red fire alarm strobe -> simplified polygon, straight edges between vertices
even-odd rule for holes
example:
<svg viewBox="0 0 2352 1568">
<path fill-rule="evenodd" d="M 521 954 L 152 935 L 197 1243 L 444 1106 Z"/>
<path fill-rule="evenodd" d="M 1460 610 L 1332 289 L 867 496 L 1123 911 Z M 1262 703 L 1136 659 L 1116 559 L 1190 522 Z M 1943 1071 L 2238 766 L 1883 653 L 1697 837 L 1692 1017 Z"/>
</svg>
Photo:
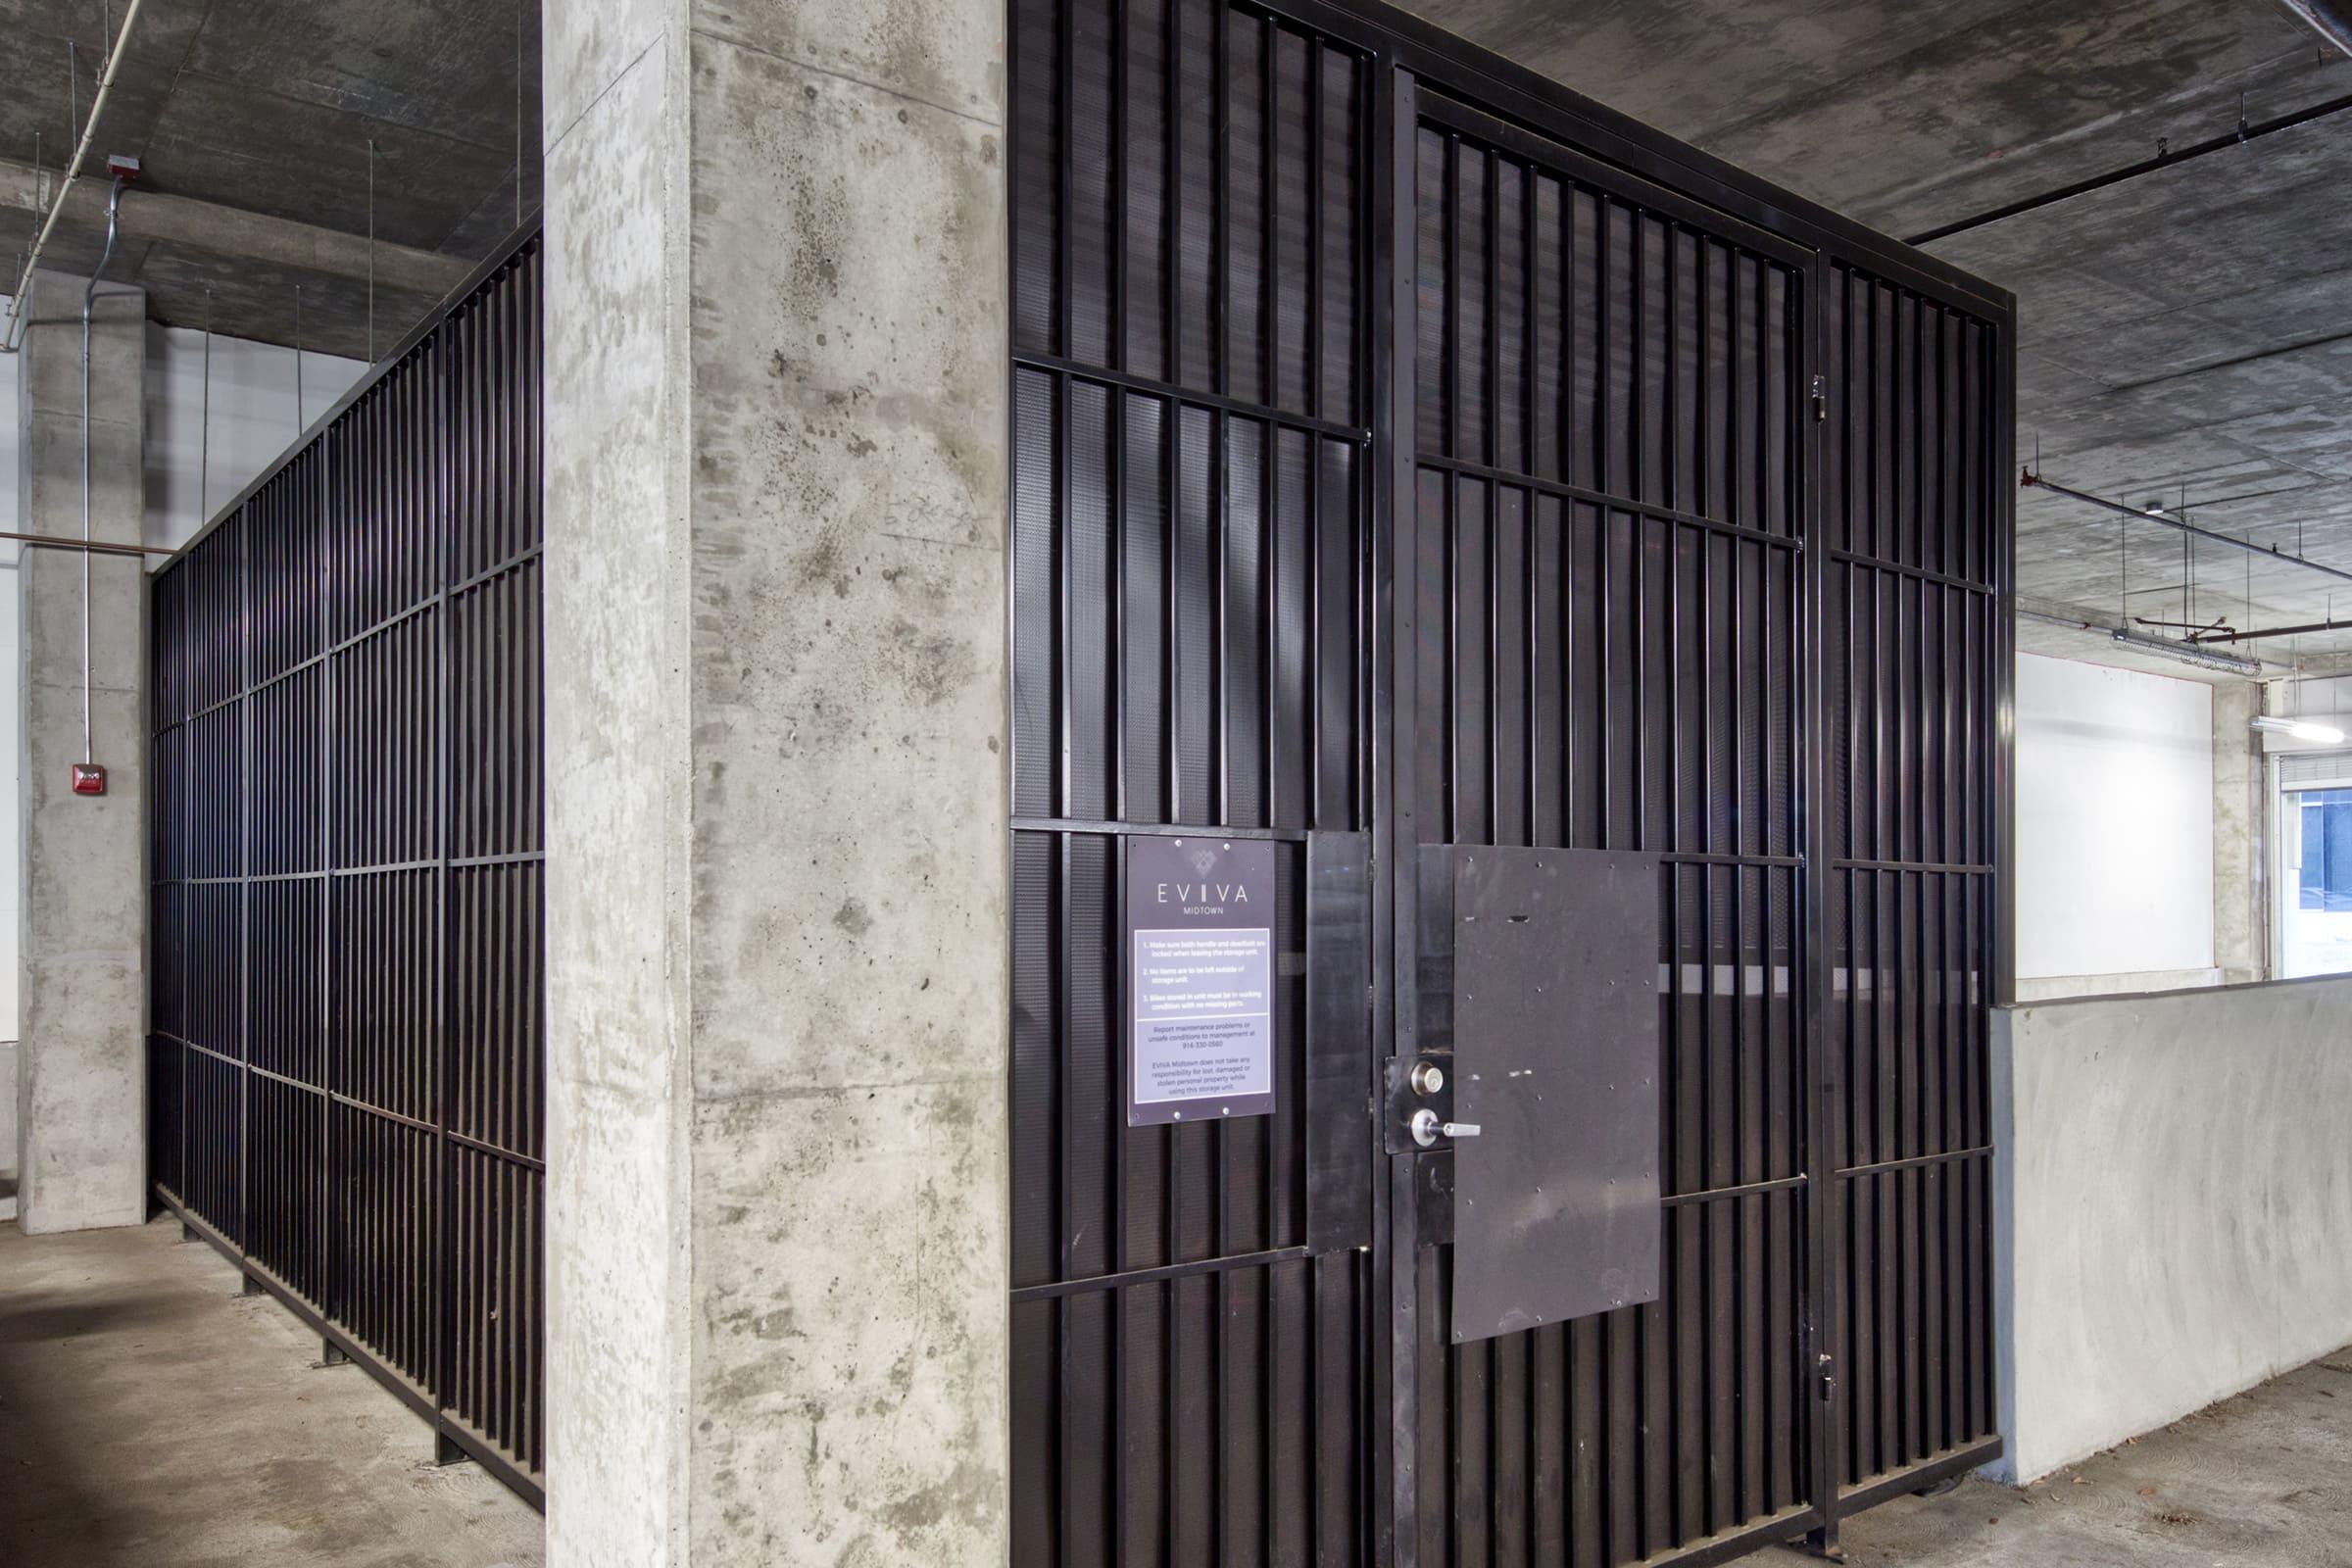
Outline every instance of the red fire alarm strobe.
<svg viewBox="0 0 2352 1568">
<path fill-rule="evenodd" d="M 104 796 L 107 788 L 106 768 L 101 764 L 83 762 L 72 764 L 72 790 L 75 795 Z"/>
</svg>

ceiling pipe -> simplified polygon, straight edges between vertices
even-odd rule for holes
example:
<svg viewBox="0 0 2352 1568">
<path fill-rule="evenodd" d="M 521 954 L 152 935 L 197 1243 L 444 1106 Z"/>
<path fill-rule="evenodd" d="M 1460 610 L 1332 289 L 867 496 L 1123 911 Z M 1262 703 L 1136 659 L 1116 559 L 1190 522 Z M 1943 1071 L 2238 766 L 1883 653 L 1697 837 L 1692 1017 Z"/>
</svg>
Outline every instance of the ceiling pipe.
<svg viewBox="0 0 2352 1568">
<path fill-rule="evenodd" d="M 2241 122 L 2230 131 L 2177 149 L 2162 141 L 2155 156 L 1908 236 L 1907 243 L 1920 246 L 2116 185 L 2200 158 L 2226 151 L 2352 109 L 2352 96 L 2340 96 L 2258 122 Z"/>
<path fill-rule="evenodd" d="M 2284 626 L 2247 630 L 2220 628 L 2192 635 L 2191 641 L 2202 643 L 2240 643 L 2253 640 L 2344 630 L 2352 630 L 2352 620 L 2329 619 L 2323 621 Z"/>
<path fill-rule="evenodd" d="M 2247 552 L 2285 564 L 2302 567 L 2352 583 L 2352 571 L 2341 569 L 2243 538 L 2207 529 L 2169 514 L 2163 508 L 2133 507 L 2050 481 L 2031 468 L 2021 470 L 2020 488 L 2039 488 L 2123 515 L 2157 523 L 2192 536 Z"/>
<path fill-rule="evenodd" d="M 92 318 L 95 291 L 117 242 L 120 196 L 125 182 L 139 172 L 136 160 L 112 160 L 113 178 L 107 207 L 108 219 L 105 244 L 98 263 L 87 279 L 80 311 L 80 505 L 81 539 L 85 548 L 80 560 L 81 635 L 83 673 L 82 708 L 85 766 L 94 762 L 92 712 L 92 614 L 89 544 L 93 542 L 91 504 L 92 445 L 91 441 Z"/>
<path fill-rule="evenodd" d="M 0 531 L 0 542 L 19 542 L 29 548 L 67 550 L 98 555 L 122 556 L 142 558 L 149 556 L 168 556 L 175 553 L 173 547 L 123 544 L 77 540 L 70 537 L 12 531 Z"/>
<path fill-rule="evenodd" d="M 4 331 L 0 331 L 0 353 L 17 353 L 20 349 L 25 298 L 31 276 L 64 210 L 65 198 L 77 176 L 91 146 L 109 95 L 117 77 L 143 0 L 131 0 L 99 81 L 77 144 L 66 167 L 64 179 L 40 228 L 18 280 Z"/>
<path fill-rule="evenodd" d="M 2326 41 L 2346 57 L 2352 57 L 2352 8 L 2332 0 L 2282 0 L 2283 4 Z"/>
</svg>

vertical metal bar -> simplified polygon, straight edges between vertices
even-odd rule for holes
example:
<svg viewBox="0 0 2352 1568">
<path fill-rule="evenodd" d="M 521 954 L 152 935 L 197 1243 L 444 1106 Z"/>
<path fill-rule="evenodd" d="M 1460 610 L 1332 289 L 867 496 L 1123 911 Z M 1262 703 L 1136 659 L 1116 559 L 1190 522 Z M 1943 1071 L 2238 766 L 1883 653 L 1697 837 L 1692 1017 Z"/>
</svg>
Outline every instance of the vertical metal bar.
<svg viewBox="0 0 2352 1568">
<path fill-rule="evenodd" d="M 1164 400 L 1162 416 L 1163 513 L 1160 596 L 1161 645 L 1164 651 L 1158 707 L 1164 726 L 1162 762 L 1165 808 L 1169 821 L 1182 822 L 1191 804 L 1183 793 L 1182 739 L 1185 730 L 1182 708 L 1180 674 L 1184 618 L 1179 613 L 1178 582 L 1182 564 L 1177 545 L 1181 527 L 1183 404 L 1173 396 Z"/>
<path fill-rule="evenodd" d="M 1729 604 L 1731 729 L 1730 808 L 1731 900 L 1728 913 L 1730 981 L 1730 1181 L 1748 1181 L 1746 1112 L 1748 1068 L 1745 1021 L 1745 868 L 1737 862 L 1748 853 L 1749 832 L 1746 735 L 1749 696 L 1744 582 L 1748 543 L 1736 536 L 1727 541 Z M 1743 416 L 1752 372 L 1760 393 L 1763 367 L 1747 363 L 1740 306 L 1742 282 L 1751 259 L 1734 251 L 1728 258 L 1727 333 L 1728 482 L 1732 490 L 1729 519 L 1740 524 L 1755 523 L 1744 476 L 1749 435 Z M 1744 1435 L 1746 1277 L 1746 1230 L 1735 1206 L 1725 1222 L 1732 1226 L 1734 1302 L 1730 1359 L 1734 1460 L 1729 1486 L 1732 1518 L 1747 1513 L 1746 1467 L 1736 1450 Z"/>
<path fill-rule="evenodd" d="M 1652 520 L 1645 513 L 1629 511 L 1632 653 L 1631 693 L 1633 847 L 1638 850 L 1649 848 L 1646 755 L 1650 740 L 1646 703 L 1647 604 L 1645 561 Z M 1647 217 L 1638 207 L 1629 209 L 1629 251 L 1631 262 L 1631 393 L 1628 416 L 1632 473 L 1627 490 L 1635 500 L 1647 501 L 1651 497 L 1646 404 L 1648 392 L 1647 350 L 1651 322 L 1647 306 Z"/>
<path fill-rule="evenodd" d="M 1417 111 L 1415 78 L 1384 50 L 1374 56 L 1368 80 L 1373 127 L 1372 233 L 1386 241 L 1371 245 L 1373 476 L 1371 504 L 1371 800 L 1377 858 L 1395 870 L 1375 880 L 1375 950 L 1386 936 L 1388 962 L 1375 964 L 1375 1037 L 1396 1039 L 1400 1055 L 1417 1051 L 1416 913 L 1409 869 L 1420 833 L 1416 760 L 1410 751 L 1399 766 L 1396 748 L 1418 745 L 1415 598 L 1410 590 L 1419 518 L 1416 476 L 1418 287 Z M 1385 1308 L 1373 1362 L 1372 1408 L 1387 1416 L 1388 1442 L 1374 1441 L 1374 1553 L 1396 1568 L 1421 1568 L 1418 1530 L 1421 1485 L 1416 1469 L 1423 1413 L 1418 1396 L 1420 1281 L 1414 1160 L 1388 1159 L 1386 1185 L 1376 1184 L 1373 1294 Z"/>
<path fill-rule="evenodd" d="M 1105 138 L 1113 232 L 1109 247 L 1110 283 L 1109 321 L 1104 363 L 1131 371 L 1136 368 L 1129 344 L 1130 220 L 1127 197 L 1132 150 L 1127 122 L 1129 108 L 1129 0 L 1108 0 L 1110 22 L 1111 84 L 1110 112 L 1114 118 L 1114 132 Z M 1122 725 L 1118 735 L 1120 744 L 1115 802 L 1124 800 L 1125 778 Z M 1125 806 L 1113 804 L 1113 816 L 1125 818 Z M 1113 450 L 1123 449 L 1124 423 L 1118 423 L 1121 436 Z M 1123 492 L 1114 488 L 1113 495 L 1123 498 Z"/>
<path fill-rule="evenodd" d="M 1520 608 L 1522 718 L 1520 799 L 1517 804 L 1523 826 L 1521 842 L 1532 847 L 1541 842 L 1539 803 L 1544 772 L 1541 747 L 1543 732 L 1538 666 L 1541 616 L 1539 560 L 1542 508 L 1540 497 L 1532 489 L 1523 493 L 1520 509 L 1521 604 Z M 1521 169 L 1518 274 L 1521 287 L 1521 327 L 1519 360 L 1521 462 L 1528 475 L 1541 474 L 1537 386 L 1541 349 L 1538 305 L 1538 191 L 1543 178 L 1536 165 L 1526 164 Z M 1535 1398 L 1531 1351 L 1528 1408 L 1531 1429 L 1528 1449 L 1531 1478 L 1536 1471 L 1533 1433 Z M 1529 1528 L 1533 1532 L 1536 1509 L 1528 1509 Z"/>
<path fill-rule="evenodd" d="M 1054 248 L 1055 286 L 1054 347 L 1058 354 L 1075 360 L 1075 227 L 1074 196 L 1075 176 L 1075 0 L 1060 0 L 1056 7 L 1055 83 L 1056 136 L 1054 149 L 1055 192 Z"/>
<path fill-rule="evenodd" d="M 1577 769 L 1575 752 L 1578 719 L 1575 593 L 1578 504 L 1564 498 L 1559 502 L 1562 621 L 1561 634 L 1563 734 L 1561 739 L 1562 841 L 1565 846 L 1577 843 Z M 1559 414 L 1558 453 L 1564 483 L 1575 484 L 1580 471 L 1574 424 L 1578 368 L 1577 320 L 1579 311 L 1575 215 L 1577 187 L 1563 177 L 1560 201 L 1563 365 Z"/>
<path fill-rule="evenodd" d="M 236 794 L 235 877 L 237 998 L 235 1039 L 222 1042 L 234 1050 L 240 1100 L 238 1130 L 238 1246 L 245 1256 L 252 1256 L 253 1219 L 252 1140 L 253 1101 L 249 1000 L 251 991 L 250 927 L 253 723 L 253 674 L 246 629 L 249 623 L 249 512 L 241 511 L 220 537 L 233 540 L 232 568 L 235 614 L 228 631 L 237 740 L 233 782 Z"/>
<path fill-rule="evenodd" d="M 1811 1544 L 1826 1556 L 1838 1551 L 1842 1405 L 1836 1393 L 1845 1374 L 1838 1312 L 1845 1251 L 1840 1182 L 1831 1132 L 1843 1093 L 1839 1056 L 1831 1050 L 1829 1027 L 1833 983 L 1826 881 L 1832 874 L 1830 794 L 1828 605 L 1831 565 L 1822 506 L 1826 437 L 1820 421 L 1799 418 L 1801 509 L 1803 593 L 1798 621 L 1803 677 L 1798 696 L 1797 748 L 1800 764 L 1800 894 L 1805 960 L 1804 1065 L 1811 1092 L 1802 1099 L 1805 1242 L 1805 1293 L 1798 1398 L 1809 1405 L 1806 1496 L 1822 1515 Z M 1829 263 L 1816 259 L 1804 273 L 1802 350 L 1794 384 L 1804 388 L 1825 361 L 1829 295 L 1838 278 Z M 1840 452 L 1849 451 L 1853 436 L 1849 331 L 1841 332 L 1838 395 Z M 1840 639 L 1851 726 L 1851 595 L 1847 627 Z M 1850 950 L 1847 956 L 1848 1014 L 1858 1002 L 1858 965 Z M 1848 845 L 1852 842 L 1852 792 L 1847 788 Z M 1850 509 L 1851 486 L 1839 486 Z"/>
<path fill-rule="evenodd" d="M 1616 495 L 1615 442 L 1610 392 L 1610 370 L 1613 325 L 1610 310 L 1610 274 L 1612 260 L 1609 239 L 1610 201 L 1605 194 L 1594 192 L 1595 324 L 1594 455 L 1595 488 Z M 1601 711 L 1594 729 L 1599 741 L 1597 758 L 1598 830 L 1595 847 L 1605 850 L 1613 846 L 1613 783 L 1609 717 L 1613 629 L 1611 566 L 1616 517 L 1612 509 L 1598 509 L 1597 585 L 1594 600 L 1598 661 L 1597 698 Z"/>
<path fill-rule="evenodd" d="M 1483 400 L 1487 413 L 1484 428 L 1472 455 L 1496 470 L 1512 466 L 1502 449 L 1502 401 L 1500 330 L 1501 300 L 1500 260 L 1501 159 L 1492 147 L 1485 150 L 1484 197 L 1482 205 L 1484 228 L 1483 245 L 1485 266 L 1483 320 L 1485 332 Z"/>
<path fill-rule="evenodd" d="M 1443 223 L 1446 260 L 1444 286 L 1445 313 L 1443 329 L 1444 421 L 1443 456 L 1459 456 L 1463 453 L 1462 416 L 1460 392 L 1460 297 L 1463 286 L 1462 227 L 1460 210 L 1460 193 L 1462 149 L 1460 138 L 1448 131 L 1444 140 L 1446 181 Z"/>
<path fill-rule="evenodd" d="M 1324 235 L 1326 217 L 1323 170 L 1328 129 L 1325 117 L 1326 45 L 1320 37 L 1305 38 L 1306 62 L 1307 125 L 1305 162 L 1307 229 L 1305 354 L 1304 407 L 1314 418 L 1332 419 L 1324 360 L 1324 317 L 1326 309 Z M 1269 22 L 1268 55 L 1270 62 L 1281 30 Z M 1341 412 L 1340 420 L 1352 419 L 1352 410 Z M 1268 157 L 1268 189 L 1272 188 L 1271 171 L 1273 160 Z M 1269 90 L 1269 127 L 1274 97 Z"/>
<path fill-rule="evenodd" d="M 1277 227 L 1269 217 L 1259 250 L 1263 308 L 1260 324 L 1261 395 L 1269 416 L 1258 424 L 1260 496 L 1259 558 L 1260 589 L 1257 624 L 1251 630 L 1258 643 L 1260 689 L 1260 824 L 1276 826 L 1280 808 L 1281 757 L 1280 644 L 1278 629 L 1281 623 L 1280 516 L 1277 480 L 1282 449 L 1280 430 L 1271 411 L 1280 406 L 1277 361 Z M 1271 209 L 1278 161 L 1276 61 L 1280 29 L 1270 17 L 1263 22 L 1260 119 L 1263 136 L 1259 186 L 1267 209 Z M 1309 233 L 1316 227 L 1310 203 Z M 1311 302 L 1314 284 L 1311 276 L 1306 288 Z"/>
<path fill-rule="evenodd" d="M 458 1207 L 457 1152 L 449 1137 L 454 1077 L 450 1001 L 456 971 L 450 938 L 452 808 L 454 799 L 451 560 L 448 540 L 427 541 L 415 528 L 409 537 L 431 574 L 433 633 L 433 705 L 428 743 L 433 774 L 429 804 L 419 803 L 430 851 L 438 861 L 431 878 L 430 932 L 431 972 L 437 979 L 429 1003 L 432 1019 L 427 1047 L 433 1079 L 432 1231 L 435 1239 L 433 1397 L 441 1410 L 451 1407 L 457 1372 L 456 1274 Z M 444 359 L 426 355 L 417 362 L 442 372 L 415 380 L 410 416 L 437 440 L 408 449 L 422 470 L 408 474 L 408 498 L 413 505 L 427 487 L 438 493 L 440 516 L 457 516 L 449 468 L 428 457 L 451 433 L 449 379 Z M 469 478 L 480 483 L 479 454 L 471 454 Z"/>
<path fill-rule="evenodd" d="M 1683 830 L 1682 602 L 1680 561 L 1683 524 L 1670 523 L 1666 556 L 1668 741 L 1667 748 L 1668 794 L 1664 845 L 1670 854 L 1686 848 Z M 1684 511 L 1687 501 L 1682 484 L 1678 452 L 1691 436 L 1682 425 L 1679 378 L 1680 345 L 1680 228 L 1670 220 L 1665 226 L 1666 348 L 1666 425 L 1669 441 L 1666 480 L 1666 504 L 1671 510 Z"/>
<path fill-rule="evenodd" d="M 1234 822 L 1231 764 L 1235 716 L 1229 655 L 1232 632 L 1228 574 L 1231 559 L 1230 514 L 1233 494 L 1232 416 L 1223 407 L 1212 412 L 1213 447 L 1211 492 L 1204 500 L 1209 525 L 1214 605 L 1209 652 L 1211 717 L 1209 727 L 1214 812 L 1211 821 L 1228 826 Z"/>
<path fill-rule="evenodd" d="M 1486 756 L 1484 761 L 1485 840 L 1500 843 L 1501 711 L 1499 681 L 1501 670 L 1500 475 L 1483 485 L 1485 513 L 1485 619 L 1484 677 Z M 1509 465 L 1502 447 L 1500 214 L 1502 205 L 1501 159 L 1491 147 L 1486 152 L 1485 196 L 1483 205 L 1486 299 L 1483 314 L 1485 330 L 1486 424 L 1482 445 L 1490 466 L 1499 471 Z"/>
</svg>

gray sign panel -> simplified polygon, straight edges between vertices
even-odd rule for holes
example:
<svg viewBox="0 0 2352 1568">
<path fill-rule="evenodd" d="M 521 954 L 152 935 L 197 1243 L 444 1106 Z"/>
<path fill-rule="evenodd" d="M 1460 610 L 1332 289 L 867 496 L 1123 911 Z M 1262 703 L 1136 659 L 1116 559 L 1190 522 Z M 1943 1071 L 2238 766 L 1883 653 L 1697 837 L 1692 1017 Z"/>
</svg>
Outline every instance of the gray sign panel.
<svg viewBox="0 0 2352 1568">
<path fill-rule="evenodd" d="M 1274 951 L 1277 846 L 1266 840 L 1224 840 L 1211 834 L 1195 837 L 1132 836 L 1127 839 L 1128 1125 L 1135 1126 L 1268 1114 L 1274 1110 Z"/>
<path fill-rule="evenodd" d="M 1453 998 L 1455 1119 L 1480 1130 L 1454 1141 L 1452 1340 L 1487 1339 L 1657 1298 L 1662 1246 L 1659 1062 L 1660 869 L 1652 855 L 1461 846 L 1454 858 Z"/>
</svg>

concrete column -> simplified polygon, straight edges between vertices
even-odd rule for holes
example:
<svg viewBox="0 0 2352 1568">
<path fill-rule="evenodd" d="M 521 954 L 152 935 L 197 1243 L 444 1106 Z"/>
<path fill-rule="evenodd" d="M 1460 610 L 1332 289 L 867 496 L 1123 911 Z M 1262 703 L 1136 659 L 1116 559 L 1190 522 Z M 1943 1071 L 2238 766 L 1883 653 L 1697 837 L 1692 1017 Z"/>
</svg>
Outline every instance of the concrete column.
<svg viewBox="0 0 2352 1568">
<path fill-rule="evenodd" d="M 2225 682 L 2214 686 L 2214 816 L 2213 820 L 2214 959 L 2222 984 L 2242 984 L 2267 978 L 2267 931 L 2265 857 L 2265 757 L 2251 722 L 2262 710 L 2263 687 L 2253 682 Z"/>
<path fill-rule="evenodd" d="M 22 1225 L 31 1233 L 140 1223 L 145 1213 L 145 947 L 143 569 L 134 557 L 89 558 L 90 758 L 108 768 L 108 793 L 95 799 L 71 793 L 71 764 L 84 760 L 82 559 L 77 552 L 25 550 L 15 574 L 19 602 L 20 955 L 19 1173 Z M 84 279 L 42 271 L 32 284 L 19 378 L 20 498 L 26 531 L 80 537 L 82 497 L 80 311 Z M 106 286 L 95 301 L 90 386 L 90 525 L 97 540 L 138 543 L 143 527 L 144 291 Z"/>
<path fill-rule="evenodd" d="M 1001 0 L 820 0 L 792 7 L 638 0 L 545 10 L 548 302 L 550 1217 L 548 1533 L 556 1567 L 998 1563 L 1006 1554 L 1006 794 L 1004 783 L 1005 306 Z"/>
</svg>

